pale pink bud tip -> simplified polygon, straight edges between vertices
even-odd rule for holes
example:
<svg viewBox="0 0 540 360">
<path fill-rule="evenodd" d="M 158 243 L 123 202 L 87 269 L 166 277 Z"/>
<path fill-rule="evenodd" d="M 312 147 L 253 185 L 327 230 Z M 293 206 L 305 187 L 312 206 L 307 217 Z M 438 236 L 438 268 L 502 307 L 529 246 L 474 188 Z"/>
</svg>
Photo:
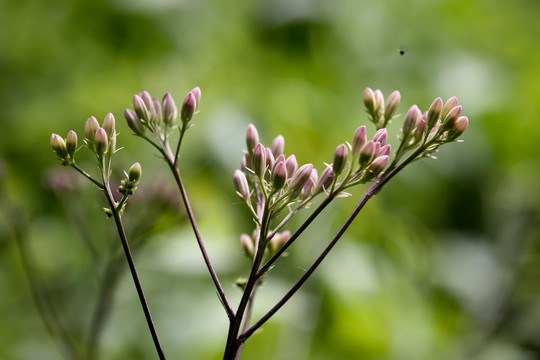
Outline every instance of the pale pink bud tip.
<svg viewBox="0 0 540 360">
<path fill-rule="evenodd" d="M 53 150 L 57 155 L 59 157 L 62 159 L 65 159 L 67 155 L 67 151 L 66 144 L 63 138 L 57 134 L 53 133 L 51 136 L 50 140 L 51 146 Z"/>
<path fill-rule="evenodd" d="M 115 132 L 115 119 L 113 114 L 112 113 L 108 113 L 105 117 L 103 124 L 103 128 L 106 132 L 109 138 L 112 137 Z"/>
<path fill-rule="evenodd" d="M 369 171 L 371 172 L 372 176 L 378 174 L 385 168 L 389 161 L 389 156 L 385 155 L 381 156 L 379 156 L 375 159 L 374 159 L 369 167 Z"/>
<path fill-rule="evenodd" d="M 294 192 L 298 192 L 302 189 L 304 185 L 309 179 L 312 173 L 313 168 L 313 164 L 306 164 L 302 166 L 301 166 L 292 178 L 290 185 L 292 191 Z"/>
<path fill-rule="evenodd" d="M 454 96 L 450 98 L 449 98 L 446 103 L 445 103 L 441 114 L 441 118 L 444 120 L 450 111 L 452 109 L 457 106 L 458 106 L 458 99 Z"/>
<path fill-rule="evenodd" d="M 366 88 L 363 93 L 363 101 L 366 108 L 369 112 L 373 112 L 375 108 L 375 95 L 372 89 L 370 88 Z"/>
<path fill-rule="evenodd" d="M 376 153 L 376 146 L 374 141 L 370 140 L 365 144 L 360 153 L 359 162 L 361 166 L 364 166 L 370 163 Z"/>
<path fill-rule="evenodd" d="M 448 134 L 449 140 L 454 140 L 464 133 L 468 126 L 469 122 L 468 118 L 465 116 L 461 116 L 455 121 L 454 121 L 450 129 Z"/>
<path fill-rule="evenodd" d="M 380 146 L 385 145 L 387 138 L 388 135 L 386 128 L 379 129 L 375 134 L 372 141 L 380 143 L 382 145 Z"/>
<path fill-rule="evenodd" d="M 95 150 L 97 154 L 101 156 L 102 155 L 107 151 L 108 144 L 108 140 L 106 131 L 102 128 L 99 128 L 96 132 L 94 139 L 95 139 Z"/>
<path fill-rule="evenodd" d="M 433 128 L 436 124 L 438 119 L 440 118 L 443 107 L 443 103 L 441 97 L 437 97 L 433 102 L 428 110 L 426 122 L 429 129 Z"/>
<path fill-rule="evenodd" d="M 162 101 L 163 113 L 163 117 L 165 124 L 170 125 L 175 121 L 178 115 L 178 110 L 173 98 L 170 93 L 166 93 L 163 98 Z"/>
<path fill-rule="evenodd" d="M 366 135 L 366 128 L 363 124 L 363 126 L 358 127 L 354 135 L 352 145 L 352 154 L 355 159 L 359 155 L 362 148 L 365 144 L 367 140 Z"/>
<path fill-rule="evenodd" d="M 138 117 L 146 121 L 149 121 L 151 117 L 150 111 L 145 103 L 143 99 L 140 95 L 136 94 L 133 98 L 133 107 Z"/>
<path fill-rule="evenodd" d="M 195 96 L 196 104 L 197 109 L 199 105 L 201 100 L 201 91 L 199 87 L 196 87 L 191 90 L 191 92 Z"/>
<path fill-rule="evenodd" d="M 344 169 L 346 165 L 348 152 L 347 147 L 343 144 L 342 144 L 337 147 L 334 155 L 333 164 L 333 170 L 336 175 L 339 175 Z"/>
<path fill-rule="evenodd" d="M 142 135 L 144 133 L 145 129 L 145 128 L 141 121 L 137 115 L 134 111 L 130 109 L 126 109 L 124 112 L 124 116 L 128 124 L 128 125 L 133 132 L 138 135 Z"/>
<path fill-rule="evenodd" d="M 235 170 L 233 177 L 233 180 L 236 191 L 239 197 L 244 198 L 242 199 L 246 200 L 249 198 L 249 188 L 246 176 L 243 172 L 239 170 Z"/>
<path fill-rule="evenodd" d="M 417 105 L 413 105 L 409 110 L 406 115 L 403 126 L 402 131 L 405 138 L 409 136 L 415 128 L 422 115 Z"/>
<path fill-rule="evenodd" d="M 185 97 L 182 104 L 181 113 L 181 118 L 184 123 L 186 123 L 190 121 L 194 114 L 197 106 L 197 104 L 195 96 L 192 92 L 189 92 Z"/>
<path fill-rule="evenodd" d="M 252 152 L 257 144 L 259 143 L 259 137 L 258 132 L 256 128 L 253 124 L 249 124 L 247 128 L 246 135 L 246 143 L 248 152 Z"/>
<path fill-rule="evenodd" d="M 284 138 L 282 135 L 278 135 L 273 141 L 271 147 L 272 153 L 274 157 L 278 157 L 279 155 L 283 154 L 284 150 L 285 142 Z"/>
<path fill-rule="evenodd" d="M 396 90 L 391 93 L 388 98 L 386 104 L 384 116 L 388 120 L 392 118 L 396 112 L 401 99 L 401 97 L 400 92 Z"/>
<path fill-rule="evenodd" d="M 252 157 L 253 165 L 253 170 L 257 176 L 261 177 L 265 175 L 264 174 L 266 169 L 266 148 L 262 145 L 264 144 L 258 143 L 253 151 L 253 159 Z"/>
<path fill-rule="evenodd" d="M 77 134 L 72 130 L 71 130 L 67 133 L 65 144 L 66 142 L 66 149 L 68 154 L 72 159 L 77 146 L 77 140 L 78 142 Z"/>
<path fill-rule="evenodd" d="M 85 124 L 85 138 L 92 142 L 94 141 L 94 137 L 97 130 L 100 126 L 97 120 L 94 116 L 90 116 L 87 120 Z"/>
<path fill-rule="evenodd" d="M 298 168 L 298 164 L 296 158 L 294 154 L 292 154 L 285 160 L 287 171 L 288 177 L 292 177 L 295 173 Z"/>
</svg>

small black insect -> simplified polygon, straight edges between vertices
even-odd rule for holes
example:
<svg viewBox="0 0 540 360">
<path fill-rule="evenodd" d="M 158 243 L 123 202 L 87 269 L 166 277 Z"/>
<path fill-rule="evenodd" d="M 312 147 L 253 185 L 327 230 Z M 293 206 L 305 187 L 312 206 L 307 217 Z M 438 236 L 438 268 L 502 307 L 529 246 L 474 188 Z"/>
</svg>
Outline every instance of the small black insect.
<svg viewBox="0 0 540 360">
<path fill-rule="evenodd" d="M 402 49 L 399 49 L 399 54 L 402 55 L 402 56 L 406 54 L 406 51 Z"/>
</svg>

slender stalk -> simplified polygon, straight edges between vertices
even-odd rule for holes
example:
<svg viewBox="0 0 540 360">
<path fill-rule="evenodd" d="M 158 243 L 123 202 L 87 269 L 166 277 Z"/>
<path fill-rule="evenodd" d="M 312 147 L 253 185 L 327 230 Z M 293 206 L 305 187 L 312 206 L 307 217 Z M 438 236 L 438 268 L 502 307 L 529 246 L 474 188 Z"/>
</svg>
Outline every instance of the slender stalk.
<svg viewBox="0 0 540 360">
<path fill-rule="evenodd" d="M 72 163 L 71 165 L 74 169 L 80 173 L 92 182 L 102 190 L 104 190 L 104 185 L 96 180 L 90 175 L 87 173 L 75 163 Z"/>
<path fill-rule="evenodd" d="M 171 159 L 167 158 L 166 160 L 173 174 L 178 187 L 180 191 L 183 202 L 194 233 L 201 252 L 205 263 L 211 276 L 221 301 L 230 320 L 234 319 L 235 315 L 228 301 L 222 286 L 210 261 L 203 242 L 191 207 L 180 174 L 179 170 Z"/>
<path fill-rule="evenodd" d="M 119 214 L 119 210 L 116 206 L 112 194 L 108 180 L 104 177 L 105 188 L 104 192 L 108 203 L 112 211 L 113 216 L 128 264 L 139 298 L 154 344 L 160 360 L 164 360 L 166 359 L 161 346 L 150 312 L 142 287 L 138 276 L 122 222 Z"/>
</svg>

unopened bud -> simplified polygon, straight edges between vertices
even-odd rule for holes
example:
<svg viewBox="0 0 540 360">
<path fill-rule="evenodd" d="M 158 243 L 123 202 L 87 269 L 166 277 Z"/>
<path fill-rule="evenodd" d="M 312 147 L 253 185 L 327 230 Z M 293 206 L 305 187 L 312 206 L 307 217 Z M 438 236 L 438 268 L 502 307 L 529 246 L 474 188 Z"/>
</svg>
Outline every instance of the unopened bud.
<svg viewBox="0 0 540 360">
<path fill-rule="evenodd" d="M 197 109 L 199 105 L 201 100 L 201 91 L 199 87 L 196 87 L 191 90 L 191 94 L 192 92 L 194 96 L 196 101 L 196 107 Z"/>
<path fill-rule="evenodd" d="M 462 106 L 458 105 L 451 109 L 445 118 L 444 117 L 443 123 L 445 128 L 451 128 L 456 120 L 460 117 L 462 110 Z"/>
<path fill-rule="evenodd" d="M 270 148 L 266 148 L 266 167 L 267 169 L 271 169 L 274 167 L 275 163 L 275 159 L 271 149 Z"/>
<path fill-rule="evenodd" d="M 284 185 L 287 179 L 287 171 L 286 166 L 284 161 L 281 161 L 276 163 L 272 176 L 272 182 L 274 189 L 278 190 L 281 189 Z"/>
<path fill-rule="evenodd" d="M 176 119 L 178 115 L 178 110 L 175 103 L 173 98 L 170 93 L 166 93 L 163 98 L 162 100 L 163 116 L 164 123 L 168 125 L 172 125 Z"/>
<path fill-rule="evenodd" d="M 108 140 L 106 131 L 103 128 L 99 128 L 96 132 L 95 137 L 94 135 L 95 149 L 96 153 L 100 156 L 102 156 L 106 151 L 107 153 L 108 144 Z"/>
<path fill-rule="evenodd" d="M 305 184 L 310 178 L 313 168 L 313 164 L 305 164 L 298 169 L 292 178 L 290 183 L 290 187 L 294 195 L 298 195 L 301 190 Z"/>
<path fill-rule="evenodd" d="M 461 116 L 455 121 L 454 121 L 452 126 L 449 130 L 448 135 L 448 139 L 450 140 L 454 140 L 458 138 L 465 131 L 468 126 L 469 122 L 467 117 L 465 116 Z"/>
<path fill-rule="evenodd" d="M 292 177 L 296 172 L 298 168 L 298 164 L 296 158 L 294 154 L 292 154 L 285 160 L 287 171 L 288 177 Z"/>
<path fill-rule="evenodd" d="M 333 170 L 336 175 L 339 175 L 344 169 L 346 165 L 348 152 L 347 147 L 343 144 L 342 144 L 337 147 L 334 155 L 333 164 Z"/>
<path fill-rule="evenodd" d="M 260 143 L 255 146 L 255 148 L 253 151 L 252 163 L 253 165 L 253 170 L 257 176 L 261 177 L 265 175 L 264 174 L 266 169 L 266 150 L 264 146 Z"/>
<path fill-rule="evenodd" d="M 366 88 L 363 93 L 363 101 L 365 106 L 369 113 L 371 113 L 375 111 L 375 95 L 372 89 L 370 88 Z"/>
<path fill-rule="evenodd" d="M 389 161 L 389 156 L 385 155 L 381 156 L 380 156 L 373 160 L 367 170 L 369 175 L 367 175 L 367 178 L 370 179 L 374 178 L 376 176 L 385 168 Z"/>
<path fill-rule="evenodd" d="M 322 173 L 318 181 L 317 186 L 317 192 L 322 191 L 328 189 L 332 184 L 335 177 L 334 171 L 333 171 L 332 167 L 326 167 L 324 171 Z"/>
<path fill-rule="evenodd" d="M 113 114 L 112 113 L 108 113 L 105 117 L 103 124 L 103 128 L 107 134 L 109 139 L 115 134 L 115 119 Z"/>
<path fill-rule="evenodd" d="M 358 127 L 354 135 L 352 145 L 352 154 L 354 158 L 358 157 L 362 148 L 365 144 L 367 142 L 366 133 L 366 128 L 363 124 L 363 126 Z"/>
<path fill-rule="evenodd" d="M 152 102 L 154 111 L 154 119 L 158 122 L 164 121 L 163 120 L 163 116 L 161 106 L 159 102 L 156 98 L 152 98 Z"/>
<path fill-rule="evenodd" d="M 77 140 L 78 142 L 77 134 L 72 130 L 70 130 L 67 135 L 65 140 L 67 153 L 73 160 L 75 149 L 76 151 L 77 145 Z"/>
<path fill-rule="evenodd" d="M 389 144 L 387 144 L 381 147 L 376 155 L 376 157 L 384 155 L 389 155 L 391 151 L 391 145 Z"/>
<path fill-rule="evenodd" d="M 396 90 L 391 93 L 387 99 L 387 100 L 384 112 L 384 116 L 386 121 L 389 121 L 393 117 L 397 110 L 401 97 L 400 92 Z"/>
<path fill-rule="evenodd" d="M 374 134 L 373 141 L 379 143 L 380 143 L 381 147 L 383 145 L 385 145 L 387 139 L 388 133 L 386 128 L 381 128 L 383 129 L 380 129 Z"/>
<path fill-rule="evenodd" d="M 375 109 L 376 113 L 381 114 L 383 113 L 384 109 L 384 97 L 381 91 L 382 90 L 377 89 L 374 93 L 375 101 Z"/>
<path fill-rule="evenodd" d="M 441 98 L 437 97 L 433 102 L 428 110 L 426 122 L 427 122 L 428 129 L 432 129 L 436 124 L 438 119 L 440 118 L 443 107 L 443 103 Z"/>
<path fill-rule="evenodd" d="M 89 141 L 93 143 L 94 141 L 94 137 L 97 130 L 100 126 L 97 120 L 94 116 L 90 116 L 87 120 L 85 124 L 85 136 Z"/>
<path fill-rule="evenodd" d="M 250 197 L 249 192 L 249 188 L 246 176 L 243 172 L 239 170 L 235 170 L 233 177 L 233 180 L 236 191 L 239 197 L 247 201 Z"/>
<path fill-rule="evenodd" d="M 149 121 L 151 118 L 151 113 L 144 101 L 142 97 L 138 94 L 135 94 L 133 98 L 133 107 L 135 111 L 135 112 L 139 118 L 145 121 Z"/>
<path fill-rule="evenodd" d="M 246 141 L 247 149 L 249 153 L 253 152 L 254 149 L 257 144 L 259 144 L 259 137 L 258 132 L 256 128 L 253 124 L 249 124 L 246 133 Z"/>
<path fill-rule="evenodd" d="M 312 195 L 314 189 L 318 182 L 318 173 L 317 169 L 313 168 L 312 171 L 310 178 L 307 180 L 303 187 L 299 196 L 300 200 L 304 200 L 308 198 Z"/>
<path fill-rule="evenodd" d="M 282 135 L 278 135 L 273 141 L 271 147 L 273 156 L 276 157 L 280 156 L 279 155 L 283 154 L 284 150 L 285 142 L 284 138 Z"/>
<path fill-rule="evenodd" d="M 254 253 L 254 246 L 253 239 L 247 234 L 243 233 L 240 237 L 240 241 L 245 253 L 248 257 L 252 258 Z"/>
<path fill-rule="evenodd" d="M 138 135 L 142 135 L 144 133 L 145 129 L 145 128 L 141 121 L 137 115 L 134 111 L 130 109 L 126 109 L 124 112 L 124 116 L 126 120 L 128 125 L 133 132 Z"/>
<path fill-rule="evenodd" d="M 412 132 L 415 128 L 418 122 L 422 115 L 417 105 L 413 105 L 406 114 L 402 130 L 404 139 L 408 138 Z"/>
<path fill-rule="evenodd" d="M 374 157 L 376 153 L 376 146 L 374 141 L 373 140 L 369 140 L 364 146 L 361 151 L 360 153 L 359 160 L 361 167 L 365 166 L 371 162 L 371 161 Z"/>
<path fill-rule="evenodd" d="M 196 99 L 194 94 L 190 91 L 185 97 L 182 104 L 181 111 L 181 120 L 185 123 L 189 122 L 193 116 L 195 112 L 197 105 Z"/>
<path fill-rule="evenodd" d="M 135 183 L 139 181 L 142 175 L 142 170 L 141 166 L 139 162 L 135 162 L 130 168 L 128 172 L 128 177 L 129 181 Z"/>
<path fill-rule="evenodd" d="M 279 233 L 275 234 L 269 242 L 269 247 L 272 254 L 274 254 L 288 242 L 291 237 L 291 234 L 288 230 L 281 233 Z"/>
<path fill-rule="evenodd" d="M 442 118 L 440 119 L 445 119 L 448 114 L 450 111 L 452 109 L 457 106 L 458 106 L 458 99 L 454 96 L 450 98 L 449 98 L 446 103 L 445 103 L 440 117 Z"/>
<path fill-rule="evenodd" d="M 155 115 L 155 111 L 154 104 L 153 100 L 149 92 L 145 90 L 141 93 L 140 94 L 141 97 L 144 102 L 144 103 L 150 114 L 149 115 L 149 120 Z"/>
<path fill-rule="evenodd" d="M 57 155 L 60 159 L 65 160 L 67 156 L 67 151 L 66 144 L 63 138 L 57 134 L 53 133 L 51 136 L 50 140 L 51 146 L 53 150 Z"/>
</svg>

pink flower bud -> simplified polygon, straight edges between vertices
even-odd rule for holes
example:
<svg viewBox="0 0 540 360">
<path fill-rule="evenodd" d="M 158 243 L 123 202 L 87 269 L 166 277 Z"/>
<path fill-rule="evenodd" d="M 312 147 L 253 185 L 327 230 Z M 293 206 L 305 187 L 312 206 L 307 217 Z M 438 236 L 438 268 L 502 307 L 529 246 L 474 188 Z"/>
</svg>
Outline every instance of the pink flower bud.
<svg viewBox="0 0 540 360">
<path fill-rule="evenodd" d="M 266 169 L 266 150 L 264 146 L 260 143 L 255 146 L 255 148 L 253 151 L 253 155 L 252 159 L 253 169 L 252 169 L 258 177 L 260 177 L 264 176 Z"/>
<path fill-rule="evenodd" d="M 252 152 L 257 144 L 259 143 L 259 136 L 256 128 L 253 124 L 249 124 L 246 133 L 246 143 L 248 152 Z"/>
<path fill-rule="evenodd" d="M 275 166 L 280 162 L 285 162 L 285 156 L 282 154 L 278 156 L 275 161 L 275 165 L 273 166 Z"/>
<path fill-rule="evenodd" d="M 390 94 L 387 100 L 386 105 L 384 112 L 384 116 L 387 121 L 389 120 L 393 117 L 397 110 L 401 97 L 400 92 L 396 90 Z"/>
<path fill-rule="evenodd" d="M 110 138 L 115 134 L 115 119 L 113 114 L 112 113 L 108 113 L 105 117 L 103 124 L 103 128 L 107 134 L 109 139 Z"/>
<path fill-rule="evenodd" d="M 145 121 L 149 121 L 151 118 L 151 113 L 144 101 L 142 97 L 138 94 L 135 94 L 133 98 L 133 107 L 136 113 L 139 118 Z"/>
<path fill-rule="evenodd" d="M 457 106 L 458 106 L 458 99 L 454 96 L 450 98 L 449 98 L 445 104 L 442 110 L 440 118 L 444 120 L 450 111 L 452 109 Z"/>
<path fill-rule="evenodd" d="M 106 131 L 102 128 L 99 128 L 96 132 L 95 136 L 94 137 L 95 145 L 95 149 L 96 153 L 100 156 L 104 155 L 107 151 L 108 145 L 108 139 Z"/>
<path fill-rule="evenodd" d="M 388 144 L 381 147 L 376 155 L 376 157 L 385 155 L 389 155 L 391 151 L 391 146 L 392 145 Z"/>
<path fill-rule="evenodd" d="M 361 151 L 360 153 L 359 160 L 361 167 L 365 166 L 371 162 L 371 161 L 374 157 L 376 153 L 376 146 L 374 141 L 373 140 L 369 140 L 364 146 Z"/>
<path fill-rule="evenodd" d="M 254 253 L 254 246 L 253 239 L 247 234 L 243 233 L 240 237 L 240 241 L 245 253 L 248 257 L 252 258 Z"/>
<path fill-rule="evenodd" d="M 160 103 L 159 102 L 156 98 L 152 98 L 153 107 L 154 111 L 154 119 L 158 122 L 159 122 L 163 121 L 163 117 Z"/>
<path fill-rule="evenodd" d="M 366 88 L 363 93 L 363 101 L 365 106 L 369 113 L 370 112 L 374 112 L 375 110 L 375 95 L 372 89 L 370 88 Z"/>
<path fill-rule="evenodd" d="M 178 110 L 173 98 L 170 93 L 166 93 L 163 98 L 162 101 L 163 115 L 163 119 L 165 124 L 169 125 L 173 124 L 176 119 L 178 115 Z"/>
<path fill-rule="evenodd" d="M 75 150 L 76 152 L 78 137 L 77 139 L 77 134 L 72 130 L 71 130 L 67 133 L 65 144 L 66 142 L 66 150 L 68 155 L 73 159 L 74 155 Z"/>
<path fill-rule="evenodd" d="M 328 189 L 332 184 L 335 177 L 332 167 L 326 167 L 324 171 L 322 173 L 317 184 L 317 192 L 322 191 Z"/>
<path fill-rule="evenodd" d="M 388 135 L 387 130 L 386 128 L 381 128 L 383 129 L 380 129 L 374 134 L 373 141 L 376 142 L 380 143 L 381 147 L 383 145 L 385 145 L 387 138 Z"/>
<path fill-rule="evenodd" d="M 195 112 L 197 105 L 196 99 L 194 94 L 190 92 L 185 96 L 185 97 L 182 103 L 181 111 L 180 116 L 181 116 L 181 120 L 185 123 L 189 122 L 192 118 Z"/>
<path fill-rule="evenodd" d="M 196 103 L 196 107 L 197 109 L 199 105 L 201 100 L 201 91 L 199 87 L 196 87 L 191 90 L 191 92 L 195 97 Z"/>
<path fill-rule="evenodd" d="M 373 160 L 369 167 L 368 166 L 368 171 L 370 175 L 368 175 L 368 178 L 373 178 L 376 176 L 385 168 L 389 161 L 389 156 L 385 155 L 381 156 L 380 156 Z"/>
<path fill-rule="evenodd" d="M 249 188 L 246 176 L 243 172 L 239 170 L 235 170 L 233 177 L 233 182 L 237 193 L 239 197 L 247 201 L 249 198 Z"/>
<path fill-rule="evenodd" d="M 298 164 L 295 155 L 293 154 L 288 157 L 285 162 L 286 163 L 287 173 L 289 178 L 293 176 L 297 170 L 298 166 Z"/>
<path fill-rule="evenodd" d="M 367 142 L 366 133 L 366 128 L 363 124 L 363 126 L 358 127 L 354 135 L 352 145 L 352 154 L 354 158 L 358 157 L 362 148 L 365 144 Z"/>
<path fill-rule="evenodd" d="M 290 183 L 290 187 L 293 193 L 293 197 L 298 195 L 307 181 L 309 180 L 312 173 L 313 168 L 313 164 L 305 164 L 298 169 L 292 178 Z"/>
<path fill-rule="evenodd" d="M 461 136 L 468 126 L 469 122 L 467 117 L 465 116 L 460 116 L 453 124 L 448 133 L 448 139 L 450 140 L 454 140 Z"/>
<path fill-rule="evenodd" d="M 57 155 L 60 159 L 65 160 L 67 156 L 67 151 L 66 144 L 63 138 L 57 134 L 53 133 L 51 136 L 50 140 L 51 146 L 53 150 Z"/>
<path fill-rule="evenodd" d="M 304 200 L 311 196 L 315 187 L 318 182 L 318 173 L 317 169 L 313 168 L 312 171 L 310 178 L 307 180 L 303 187 L 299 197 L 302 200 Z"/>
<path fill-rule="evenodd" d="M 266 167 L 267 169 L 271 169 L 274 167 L 275 163 L 275 159 L 273 155 L 272 151 L 270 148 L 266 148 Z"/>
<path fill-rule="evenodd" d="M 94 141 L 94 137 L 97 130 L 100 126 L 97 120 L 94 116 L 90 116 L 87 120 L 85 124 L 85 136 L 89 141 L 93 143 Z"/>
<path fill-rule="evenodd" d="M 284 161 L 279 161 L 281 162 L 276 162 L 276 163 L 272 176 L 272 182 L 274 189 L 278 190 L 282 188 L 284 185 L 287 179 L 287 171 L 286 166 Z"/>
<path fill-rule="evenodd" d="M 285 143 L 284 138 L 282 135 L 278 135 L 273 141 L 271 147 L 273 156 L 276 157 L 280 156 L 279 155 L 283 154 L 284 150 Z"/>
<path fill-rule="evenodd" d="M 347 159 L 348 153 L 347 147 L 343 144 L 342 144 L 337 147 L 334 155 L 333 164 L 333 170 L 336 175 L 339 175 L 344 169 L 347 163 Z"/>
<path fill-rule="evenodd" d="M 448 113 L 446 117 L 444 118 L 443 123 L 445 128 L 451 128 L 456 120 L 458 119 L 461 114 L 462 110 L 462 106 L 458 105 L 451 109 Z"/>
<path fill-rule="evenodd" d="M 374 91 L 375 102 L 374 107 L 375 105 L 375 111 L 380 114 L 382 114 L 384 110 L 384 97 L 381 91 L 381 90 L 378 89 Z"/>
<path fill-rule="evenodd" d="M 142 135 L 144 133 L 145 129 L 145 128 L 141 121 L 133 110 L 127 108 L 124 112 L 124 116 L 126 120 L 128 125 L 133 132 L 138 135 Z"/>
<path fill-rule="evenodd" d="M 438 119 L 440 118 L 443 107 L 443 103 L 441 98 L 437 97 L 433 102 L 428 111 L 426 122 L 427 122 L 428 129 L 430 129 L 434 127 L 437 122 Z"/>
<path fill-rule="evenodd" d="M 415 128 L 422 115 L 417 105 L 413 105 L 409 110 L 406 115 L 404 120 L 403 129 L 402 127 L 403 137 L 406 139 L 412 132 Z"/>
</svg>

